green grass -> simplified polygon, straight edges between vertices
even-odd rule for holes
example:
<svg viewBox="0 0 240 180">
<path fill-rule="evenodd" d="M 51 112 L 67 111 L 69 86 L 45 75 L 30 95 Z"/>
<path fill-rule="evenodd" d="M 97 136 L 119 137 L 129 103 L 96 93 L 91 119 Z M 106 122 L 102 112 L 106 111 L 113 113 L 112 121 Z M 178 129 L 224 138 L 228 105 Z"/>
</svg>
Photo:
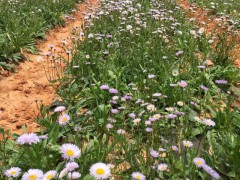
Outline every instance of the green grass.
<svg viewBox="0 0 240 180">
<path fill-rule="evenodd" d="M 10 69 L 11 65 L 18 63 L 22 58 L 21 52 L 23 49 L 27 50 L 31 52 L 36 52 L 34 48 L 34 44 L 36 43 L 37 39 L 41 39 L 45 37 L 45 32 L 49 29 L 56 25 L 59 25 L 63 23 L 63 14 L 71 12 L 78 0 L 49 0 L 51 1 L 43 0 L 17 0 L 19 1 L 11 0 L 1 0 L 0 3 L 0 65 L 4 68 Z"/>
</svg>

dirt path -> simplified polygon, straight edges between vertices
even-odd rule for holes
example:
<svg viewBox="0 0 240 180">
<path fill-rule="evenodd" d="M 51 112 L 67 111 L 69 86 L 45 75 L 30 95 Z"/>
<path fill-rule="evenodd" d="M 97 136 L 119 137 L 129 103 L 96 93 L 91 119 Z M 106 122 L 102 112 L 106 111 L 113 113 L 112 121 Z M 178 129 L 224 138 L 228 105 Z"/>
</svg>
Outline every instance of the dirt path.
<svg viewBox="0 0 240 180">
<path fill-rule="evenodd" d="M 78 4 L 75 13 L 65 18 L 66 19 L 66 23 L 65 27 L 57 27 L 52 30 L 50 30 L 45 41 L 39 42 L 36 47 L 40 51 L 40 55 L 35 55 L 27 53 L 23 54 L 30 60 L 22 63 L 17 67 L 16 72 L 0 80 L 0 127 L 6 129 L 10 129 L 12 133 L 22 133 L 21 127 L 26 124 L 28 132 L 34 132 L 38 130 L 38 124 L 34 121 L 38 113 L 39 113 L 36 105 L 36 101 L 40 102 L 41 101 L 46 105 L 50 105 L 57 96 L 54 90 L 50 85 L 46 76 L 45 70 L 48 66 L 46 53 L 50 51 L 50 46 L 54 45 L 55 53 L 63 57 L 67 57 L 66 49 L 71 49 L 72 41 L 75 37 L 72 37 L 72 31 L 77 29 L 79 32 L 83 24 L 83 12 L 91 12 L 98 7 L 98 0 L 86 0 L 86 2 L 82 4 Z M 66 43 L 65 49 L 62 48 L 63 42 Z"/>
<path fill-rule="evenodd" d="M 227 32 L 229 37 L 233 35 L 233 32 L 236 36 L 234 41 L 239 43 L 233 48 L 233 54 L 235 61 L 233 62 L 236 67 L 240 68 L 240 32 L 238 31 L 233 31 L 231 26 L 226 25 L 226 18 L 222 18 L 211 15 L 210 16 L 210 11 L 201 8 L 194 4 L 192 4 L 187 0 L 178 0 L 178 3 L 181 8 L 187 13 L 187 17 L 193 19 L 198 24 L 199 28 L 204 28 L 206 34 L 212 34 L 217 39 L 216 35 L 220 35 Z"/>
</svg>

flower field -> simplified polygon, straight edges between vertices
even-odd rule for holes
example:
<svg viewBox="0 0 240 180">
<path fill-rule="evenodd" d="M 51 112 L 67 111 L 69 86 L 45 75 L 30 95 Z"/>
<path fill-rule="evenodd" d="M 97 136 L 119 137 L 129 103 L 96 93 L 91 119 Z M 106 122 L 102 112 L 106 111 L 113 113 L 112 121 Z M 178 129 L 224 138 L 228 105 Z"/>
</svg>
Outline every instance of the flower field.
<svg viewBox="0 0 240 180">
<path fill-rule="evenodd" d="M 223 33 L 217 39 L 214 33 L 205 33 L 205 29 L 189 19 L 184 11 L 176 1 L 162 0 L 102 0 L 98 9 L 94 12 L 84 12 L 84 31 L 73 31 L 73 36 L 77 37 L 70 50 L 65 48 L 66 53 L 70 58 L 63 59 L 54 55 L 52 44 L 46 55 L 47 60 L 55 64 L 54 72 L 49 71 L 49 75 L 55 74 L 53 84 L 57 86 L 56 92 L 61 98 L 63 102 L 52 110 L 47 106 L 39 105 L 40 113 L 36 120 L 40 126 L 40 131 L 18 135 L 0 129 L 2 136 L 0 147 L 0 179 L 46 180 L 53 179 L 75 179 L 92 180 L 97 179 L 172 180 L 206 180 L 210 179 L 235 180 L 240 179 L 240 128 L 239 93 L 238 86 L 240 75 L 239 69 L 233 65 L 234 57 L 232 50 L 236 44 Z M 65 63 L 66 67 L 58 69 L 59 61 Z M 236 29 L 232 29 L 233 35 Z"/>
<path fill-rule="evenodd" d="M 56 25 L 63 23 L 62 16 L 73 9 L 75 4 L 79 0 L 53 0 L 49 1 L 45 0 L 1 0 L 0 3 L 0 66 L 10 70 L 13 65 L 19 62 L 22 58 L 20 52 L 24 50 L 37 53 L 34 46 L 37 37 L 39 39 L 44 38 L 44 32 L 48 29 Z"/>
</svg>

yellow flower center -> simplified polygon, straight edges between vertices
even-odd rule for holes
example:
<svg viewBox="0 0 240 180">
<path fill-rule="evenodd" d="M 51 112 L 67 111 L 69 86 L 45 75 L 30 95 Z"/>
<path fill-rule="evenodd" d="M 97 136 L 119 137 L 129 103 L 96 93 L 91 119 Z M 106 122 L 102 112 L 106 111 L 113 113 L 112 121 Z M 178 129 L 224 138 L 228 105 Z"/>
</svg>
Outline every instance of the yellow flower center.
<svg viewBox="0 0 240 180">
<path fill-rule="evenodd" d="M 75 153 L 71 150 L 67 150 L 66 153 L 68 156 L 73 156 L 74 154 Z"/>
<path fill-rule="evenodd" d="M 188 147 L 190 146 L 190 143 L 188 142 L 186 142 L 185 146 Z"/>
<path fill-rule="evenodd" d="M 100 168 L 98 168 L 97 170 L 96 168 L 96 173 L 99 175 L 103 175 L 105 173 L 104 169 Z"/>
<path fill-rule="evenodd" d="M 197 161 L 196 163 L 197 165 L 201 165 L 203 163 L 201 161 Z"/>
<path fill-rule="evenodd" d="M 154 118 L 157 119 L 159 118 L 159 115 L 154 115 Z"/>
<path fill-rule="evenodd" d="M 179 107 L 180 106 L 183 106 L 183 102 L 178 102 Z"/>
<path fill-rule="evenodd" d="M 161 168 L 160 166 L 160 170 L 164 171 L 165 169 L 163 165 Z"/>
<path fill-rule="evenodd" d="M 65 118 L 64 116 L 62 119 L 62 122 L 66 122 L 67 120 L 66 116 Z"/>
<path fill-rule="evenodd" d="M 11 171 L 10 173 L 11 175 L 15 175 L 16 173 L 16 171 Z"/>
<path fill-rule="evenodd" d="M 140 180 L 141 178 L 141 176 L 140 175 L 136 175 L 136 179 Z"/>
<path fill-rule="evenodd" d="M 51 174 L 49 174 L 46 178 L 49 180 L 53 178 L 53 175 Z"/>
<path fill-rule="evenodd" d="M 31 180 L 36 180 L 37 178 L 37 176 L 35 175 L 30 175 L 29 178 Z"/>
</svg>

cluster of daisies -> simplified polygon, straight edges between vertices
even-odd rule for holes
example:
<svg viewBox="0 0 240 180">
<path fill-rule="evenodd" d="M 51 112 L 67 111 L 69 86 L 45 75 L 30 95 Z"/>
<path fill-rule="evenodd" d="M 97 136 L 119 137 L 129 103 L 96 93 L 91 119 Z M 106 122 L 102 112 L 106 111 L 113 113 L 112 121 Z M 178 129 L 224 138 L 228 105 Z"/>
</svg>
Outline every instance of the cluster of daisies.
<svg viewBox="0 0 240 180">
<path fill-rule="evenodd" d="M 77 163 L 73 162 L 68 162 L 70 163 L 67 163 L 65 168 L 59 173 L 56 172 L 58 171 L 52 170 L 51 170 L 47 172 L 44 174 L 42 170 L 38 169 L 30 169 L 22 175 L 22 180 L 49 180 L 58 178 L 62 178 L 67 177 L 67 179 L 78 179 L 82 176 L 81 175 L 78 171 L 73 171 L 79 167 Z M 98 180 L 101 179 L 107 179 L 110 177 L 111 173 L 110 168 L 107 164 L 99 162 L 92 165 L 90 169 L 90 173 L 94 178 Z M 22 172 L 22 170 L 18 167 L 13 167 L 5 171 L 5 176 L 14 178 L 19 176 Z"/>
<path fill-rule="evenodd" d="M 38 169 L 30 169 L 22 175 L 22 180 L 50 180 L 56 178 L 62 178 L 67 177 L 67 179 L 78 179 L 82 176 L 81 175 L 78 171 L 75 170 L 80 167 L 79 166 L 74 160 L 75 158 L 79 158 L 81 155 L 81 151 L 76 145 L 72 144 L 63 144 L 60 148 L 61 153 L 63 158 L 68 161 L 70 162 L 66 163 L 65 168 L 59 173 L 55 170 L 51 170 L 47 172 L 44 174 L 42 170 Z M 100 162 L 93 164 L 90 168 L 90 173 L 94 178 L 98 180 L 103 179 L 108 179 L 111 175 L 111 169 L 109 169 L 113 166 L 111 164 L 107 164 Z M 22 170 L 18 167 L 12 167 L 4 172 L 5 176 L 14 178 L 19 177 L 22 172 Z M 145 180 L 146 178 L 142 173 L 138 172 L 135 172 L 132 174 L 132 178 L 138 180 Z M 163 171 L 167 169 L 167 165 L 163 165 L 159 164 L 159 169 Z"/>
<path fill-rule="evenodd" d="M 76 171 L 79 166 L 75 161 L 74 163 L 74 159 L 79 158 L 81 155 L 81 151 L 76 145 L 72 144 L 64 144 L 60 147 L 60 151 L 62 155 L 62 157 L 69 163 L 66 163 L 65 168 L 59 173 L 56 172 L 58 171 L 52 170 L 49 171 L 44 174 L 42 170 L 38 169 L 30 169 L 26 172 L 23 174 L 22 179 L 25 180 L 49 180 L 55 178 L 62 178 L 66 176 L 69 179 L 79 179 L 81 176 L 80 172 Z M 96 179 L 106 179 L 110 177 L 111 173 L 110 167 L 106 164 L 101 162 L 100 162 L 93 164 L 90 168 L 90 174 Z M 18 167 L 12 167 L 4 172 L 5 176 L 10 177 L 18 177 L 22 172 L 22 170 Z"/>
<path fill-rule="evenodd" d="M 44 174 L 42 170 L 38 169 L 30 169 L 22 175 L 22 180 L 49 180 L 55 178 L 62 178 L 66 176 L 69 179 L 77 179 L 81 177 L 81 173 L 75 170 L 80 166 L 74 161 L 76 158 L 80 158 L 81 154 L 79 147 L 73 144 L 68 143 L 64 144 L 60 147 L 60 151 L 62 155 L 62 158 L 69 162 L 66 164 L 64 169 L 59 173 L 53 169 L 49 171 Z M 100 162 L 93 164 L 90 168 L 90 174 L 96 179 L 108 179 L 111 175 L 110 165 Z M 199 168 L 201 168 L 206 172 L 216 179 L 220 178 L 219 174 L 210 167 L 205 162 L 202 158 L 197 157 L 193 159 L 194 164 Z M 17 177 L 23 172 L 19 167 L 12 167 L 4 172 L 5 176 L 10 177 Z M 26 140 L 29 144 L 38 142 L 39 137 L 35 134 L 31 133 L 32 134 L 25 134 L 19 137 L 22 142 L 22 138 L 26 138 Z M 132 173 L 132 178 L 138 180 L 145 180 L 146 176 L 139 172 Z M 167 171 L 169 165 L 162 163 L 157 166 L 159 171 Z M 181 143 L 187 148 L 189 148 L 194 144 L 190 141 L 185 140 Z M 152 150 L 151 149 L 150 153 L 153 157 L 157 157 L 159 154 Z M 173 146 L 172 149 L 177 151 L 179 149 L 175 146 Z M 20 143 L 25 145 L 25 142 Z"/>
</svg>

